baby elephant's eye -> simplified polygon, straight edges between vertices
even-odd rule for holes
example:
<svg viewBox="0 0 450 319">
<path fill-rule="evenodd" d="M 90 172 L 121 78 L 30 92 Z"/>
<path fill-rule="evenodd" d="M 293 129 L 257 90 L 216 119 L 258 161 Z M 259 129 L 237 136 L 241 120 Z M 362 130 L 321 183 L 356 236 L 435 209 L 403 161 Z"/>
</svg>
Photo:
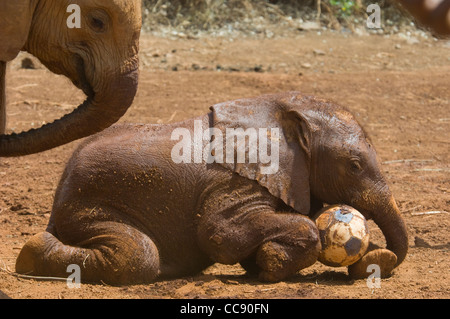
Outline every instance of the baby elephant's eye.
<svg viewBox="0 0 450 319">
<path fill-rule="evenodd" d="M 362 169 L 360 162 L 357 160 L 352 160 L 350 163 L 350 168 L 352 172 L 357 173 L 361 171 Z"/>
</svg>

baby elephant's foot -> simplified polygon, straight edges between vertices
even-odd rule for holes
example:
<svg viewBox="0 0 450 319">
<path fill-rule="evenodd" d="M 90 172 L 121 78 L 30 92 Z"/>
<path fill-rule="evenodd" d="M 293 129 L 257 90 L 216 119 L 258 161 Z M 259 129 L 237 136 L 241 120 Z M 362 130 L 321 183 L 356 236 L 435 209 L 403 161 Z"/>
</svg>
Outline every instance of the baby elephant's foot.
<svg viewBox="0 0 450 319">
<path fill-rule="evenodd" d="M 35 235 L 30 239 L 27 242 L 21 250 L 19 255 L 16 261 L 16 272 L 20 274 L 31 275 L 38 275 L 38 274 L 42 276 L 49 275 L 47 267 L 43 266 L 45 257 L 44 253 L 46 247 L 53 247 L 54 236 L 47 232 L 43 232 Z"/>
<path fill-rule="evenodd" d="M 73 246 L 65 244 L 52 234 L 46 232 L 35 235 L 23 247 L 16 261 L 16 273 L 38 276 L 68 277 L 68 266 L 73 265 L 79 266 L 81 271 L 80 276 L 81 282 L 104 283 L 115 285 L 151 283 L 160 273 L 158 248 L 148 236 L 136 229 L 126 224 L 110 222 L 98 222 L 89 229 L 92 233 L 84 233 L 86 240 Z"/>
<path fill-rule="evenodd" d="M 261 281 L 272 282 L 277 282 L 285 279 L 293 275 L 300 270 L 310 266 L 316 262 L 321 247 L 319 241 L 316 242 L 312 241 L 305 247 L 285 246 L 275 242 L 268 242 L 262 245 L 259 249 L 256 256 L 256 263 L 260 269 L 259 278 Z"/>
</svg>

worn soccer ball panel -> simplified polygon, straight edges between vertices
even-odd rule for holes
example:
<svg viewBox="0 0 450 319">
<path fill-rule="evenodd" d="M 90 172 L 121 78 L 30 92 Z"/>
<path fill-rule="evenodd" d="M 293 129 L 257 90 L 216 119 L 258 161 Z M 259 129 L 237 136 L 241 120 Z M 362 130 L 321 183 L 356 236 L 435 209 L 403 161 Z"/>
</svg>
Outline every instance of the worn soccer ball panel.
<svg viewBox="0 0 450 319">
<path fill-rule="evenodd" d="M 326 265 L 331 266 L 338 267 L 351 265 L 357 261 L 363 256 L 367 249 L 369 244 L 369 234 L 367 222 L 363 215 L 352 207 L 345 205 L 335 205 L 325 208 L 318 213 L 315 220 L 319 231 L 322 247 L 318 260 Z"/>
</svg>

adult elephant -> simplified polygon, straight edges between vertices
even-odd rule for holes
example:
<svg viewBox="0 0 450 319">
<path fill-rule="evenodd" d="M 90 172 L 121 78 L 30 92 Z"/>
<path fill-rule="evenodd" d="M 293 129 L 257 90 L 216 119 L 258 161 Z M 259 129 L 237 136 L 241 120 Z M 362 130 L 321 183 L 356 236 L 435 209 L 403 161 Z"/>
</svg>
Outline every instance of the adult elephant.
<svg viewBox="0 0 450 319">
<path fill-rule="evenodd" d="M 439 35 L 448 37 L 450 34 L 450 0 L 398 0 L 399 3 L 404 7 L 421 23 L 431 28 L 433 32 Z"/>
<path fill-rule="evenodd" d="M 40 152 L 56 147 L 101 131 L 116 122 L 126 111 L 131 104 L 137 91 L 138 75 L 138 54 L 141 23 L 141 2 L 137 0 L 77 0 L 79 12 L 79 27 L 71 28 L 68 24 L 71 0 L 18 0 L 12 1 L 0 0 L 0 157 L 21 156 Z M 52 72 L 66 76 L 87 95 L 87 99 L 71 113 L 50 124 L 18 134 L 5 135 L 6 120 L 5 101 L 5 84 L 6 62 L 13 60 L 21 50 L 27 51 L 35 56 Z"/>
</svg>

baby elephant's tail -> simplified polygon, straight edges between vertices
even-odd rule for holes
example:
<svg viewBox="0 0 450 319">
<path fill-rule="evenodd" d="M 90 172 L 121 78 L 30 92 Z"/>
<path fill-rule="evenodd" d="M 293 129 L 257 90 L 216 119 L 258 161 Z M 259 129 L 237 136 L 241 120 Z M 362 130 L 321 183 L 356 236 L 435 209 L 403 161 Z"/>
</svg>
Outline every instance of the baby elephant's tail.
<svg viewBox="0 0 450 319">
<path fill-rule="evenodd" d="M 20 274 L 38 276 L 68 278 L 74 278 L 78 268 L 81 282 L 101 282 L 116 285 L 151 282 L 159 275 L 159 259 L 158 252 L 152 241 L 146 236 L 134 229 L 133 238 L 128 237 L 129 233 L 123 233 L 121 237 L 112 234 L 95 236 L 76 246 L 65 245 L 57 238 L 49 232 L 40 233 L 32 237 L 23 247 L 16 261 L 16 272 Z"/>
</svg>

